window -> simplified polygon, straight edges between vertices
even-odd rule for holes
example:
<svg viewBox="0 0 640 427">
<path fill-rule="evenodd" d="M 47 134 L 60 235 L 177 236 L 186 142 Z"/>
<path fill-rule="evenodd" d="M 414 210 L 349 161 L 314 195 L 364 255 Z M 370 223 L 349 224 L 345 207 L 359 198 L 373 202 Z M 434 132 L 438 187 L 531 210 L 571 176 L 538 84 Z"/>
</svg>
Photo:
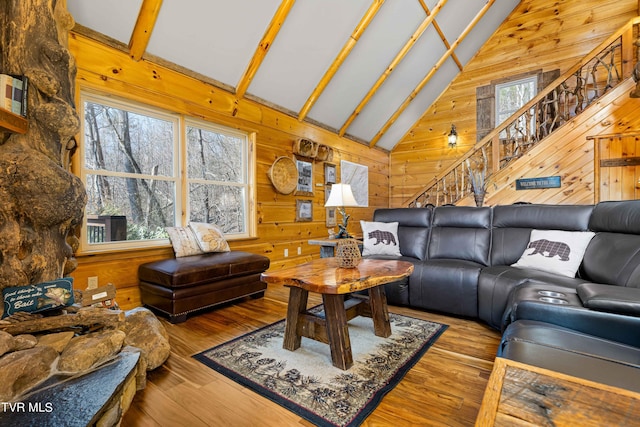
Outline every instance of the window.
<svg viewBox="0 0 640 427">
<path fill-rule="evenodd" d="M 526 78 L 499 84 L 496 84 L 495 89 L 496 108 L 495 121 L 495 127 L 500 125 L 535 96 L 537 92 L 537 76 L 532 76 Z M 517 123 L 514 127 L 515 134 L 521 133 L 525 127 L 525 123 Z M 531 117 L 530 129 L 535 129 L 535 117 Z M 506 138 L 506 132 L 500 134 L 500 138 Z"/>
<path fill-rule="evenodd" d="M 186 129 L 187 135 L 187 157 L 189 208 L 189 220 L 195 222 L 215 223 L 220 226 L 226 234 L 245 234 L 247 230 L 246 212 L 248 185 L 246 162 L 247 154 L 247 135 L 219 128 L 203 123 L 187 121 Z"/>
<path fill-rule="evenodd" d="M 88 198 L 81 242 L 81 251 L 106 250 L 166 245 L 168 237 L 164 227 L 184 225 L 190 221 L 215 223 L 220 226 L 230 239 L 250 236 L 253 228 L 251 224 L 252 174 L 253 161 L 249 135 L 242 132 L 125 101 L 95 94 L 82 93 L 81 100 L 83 120 L 80 176 L 85 184 Z"/>
</svg>

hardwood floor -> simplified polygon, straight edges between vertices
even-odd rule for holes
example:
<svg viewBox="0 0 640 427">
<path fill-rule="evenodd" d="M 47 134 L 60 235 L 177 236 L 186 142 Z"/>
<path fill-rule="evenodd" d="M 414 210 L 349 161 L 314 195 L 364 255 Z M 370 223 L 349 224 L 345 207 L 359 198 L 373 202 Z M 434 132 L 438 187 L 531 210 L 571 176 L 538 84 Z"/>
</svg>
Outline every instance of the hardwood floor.
<svg viewBox="0 0 640 427">
<path fill-rule="evenodd" d="M 161 318 L 169 334 L 172 348 L 171 355 L 163 366 L 148 374 L 146 389 L 137 393 L 131 406 L 123 418 L 122 426 L 268 426 L 278 427 L 294 425 L 311 426 L 309 422 L 263 397 L 245 388 L 193 359 L 192 355 L 285 317 L 288 288 L 270 284 L 263 299 L 246 299 L 191 317 L 184 323 L 173 325 Z M 396 387 L 386 395 L 362 426 L 472 426 L 478 413 L 482 398 L 493 364 L 500 336 L 499 332 L 479 322 L 440 315 L 402 307 L 390 306 L 390 311 L 450 325 L 444 333 Z M 309 295 L 309 305 L 315 305 L 322 301 L 313 294 Z"/>
</svg>

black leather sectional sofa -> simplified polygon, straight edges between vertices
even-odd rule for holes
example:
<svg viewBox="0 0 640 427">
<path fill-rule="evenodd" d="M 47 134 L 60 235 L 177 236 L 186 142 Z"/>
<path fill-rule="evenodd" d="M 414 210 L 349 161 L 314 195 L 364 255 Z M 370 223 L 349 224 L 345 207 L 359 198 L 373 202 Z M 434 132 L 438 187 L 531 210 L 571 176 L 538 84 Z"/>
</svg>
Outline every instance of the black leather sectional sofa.
<svg viewBox="0 0 640 427">
<path fill-rule="evenodd" d="M 386 285 L 388 303 L 479 319 L 502 332 L 499 356 L 615 386 L 640 392 L 640 200 L 599 203 L 595 205 L 545 205 L 521 204 L 479 208 L 451 206 L 427 208 L 376 209 L 373 220 L 377 222 L 398 222 L 398 243 L 403 260 L 412 261 L 415 271 L 405 280 Z M 542 270 L 513 266 L 527 249 L 532 230 L 592 231 L 596 234 L 589 242 L 575 277 L 568 277 Z M 375 258 L 390 258 L 383 255 Z"/>
</svg>

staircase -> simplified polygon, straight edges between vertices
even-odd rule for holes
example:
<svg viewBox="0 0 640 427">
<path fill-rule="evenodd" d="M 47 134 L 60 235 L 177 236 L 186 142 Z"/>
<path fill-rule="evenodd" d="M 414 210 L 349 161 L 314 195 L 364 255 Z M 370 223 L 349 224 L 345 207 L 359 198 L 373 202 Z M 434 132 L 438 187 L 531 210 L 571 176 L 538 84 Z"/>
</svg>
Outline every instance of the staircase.
<svg viewBox="0 0 640 427">
<path fill-rule="evenodd" d="M 486 136 L 424 187 L 402 204 L 406 207 L 419 207 L 428 205 L 459 204 L 473 204 L 473 191 L 470 178 L 484 176 L 486 182 L 493 182 L 500 172 L 512 166 L 514 162 L 537 146 L 542 146 L 570 122 L 587 110 L 596 108 L 604 94 L 608 95 L 624 82 L 631 88 L 634 66 L 638 61 L 635 33 L 640 25 L 640 17 L 633 19 L 593 50 L 580 61 L 551 83 L 508 119 Z M 631 97 L 640 97 L 640 93 L 631 92 Z"/>
</svg>

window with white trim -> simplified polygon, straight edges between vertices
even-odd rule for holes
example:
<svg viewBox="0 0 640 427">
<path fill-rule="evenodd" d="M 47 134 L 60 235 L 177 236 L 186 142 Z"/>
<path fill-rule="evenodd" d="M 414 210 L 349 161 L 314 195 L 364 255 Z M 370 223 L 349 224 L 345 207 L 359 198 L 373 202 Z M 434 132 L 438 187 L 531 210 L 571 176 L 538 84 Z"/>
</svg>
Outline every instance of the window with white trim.
<svg viewBox="0 0 640 427">
<path fill-rule="evenodd" d="M 86 92 L 81 93 L 82 135 L 79 157 L 81 161 L 80 176 L 86 187 L 88 199 L 81 236 L 81 251 L 111 250 L 166 245 L 168 237 L 164 227 L 186 225 L 189 221 L 214 223 L 221 227 L 228 239 L 248 237 L 252 235 L 251 213 L 253 188 L 253 158 L 252 141 L 248 133 L 120 99 Z"/>
<path fill-rule="evenodd" d="M 510 117 L 536 95 L 537 91 L 537 76 L 531 76 L 526 78 L 498 84 L 495 85 L 496 112 L 495 117 L 495 126 L 497 127 Z M 531 129 L 535 128 L 535 117 L 532 117 Z M 500 136 L 503 138 L 507 135 L 503 131 Z"/>
</svg>

